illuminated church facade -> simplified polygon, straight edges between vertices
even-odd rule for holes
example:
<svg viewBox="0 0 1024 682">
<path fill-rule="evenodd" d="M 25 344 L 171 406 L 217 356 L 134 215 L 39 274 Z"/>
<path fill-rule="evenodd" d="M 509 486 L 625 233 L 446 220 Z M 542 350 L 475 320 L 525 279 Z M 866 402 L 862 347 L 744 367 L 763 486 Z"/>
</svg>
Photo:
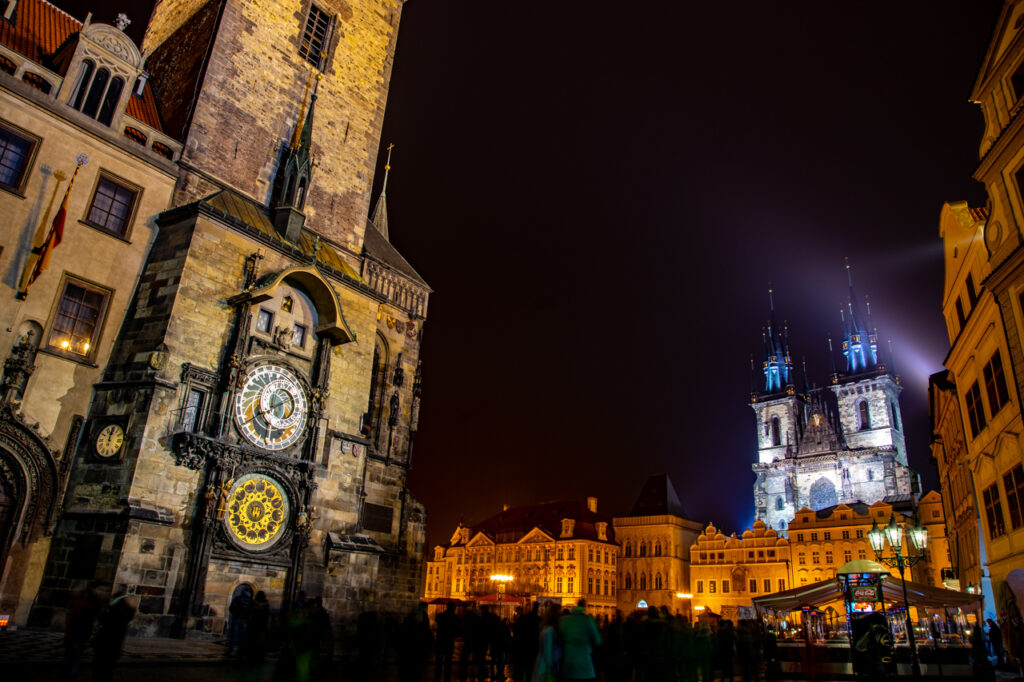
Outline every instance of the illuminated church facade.
<svg viewBox="0 0 1024 682">
<path fill-rule="evenodd" d="M 848 301 L 841 311 L 843 330 L 840 349 L 846 365 L 842 372 L 833 366 L 828 387 L 809 388 L 805 368 L 802 388 L 798 389 L 789 346 L 788 329 L 778 326 L 772 301 L 769 322 L 764 331 L 763 390 L 752 393 L 750 403 L 756 415 L 757 459 L 752 468 L 755 474 L 754 497 L 756 518 L 781 534 L 802 508 L 818 511 L 844 503 L 906 500 L 920 492 L 917 474 L 908 466 L 899 401 L 901 380 L 879 356 L 877 331 L 872 327 L 869 303 L 861 309 L 850 280 Z"/>
</svg>

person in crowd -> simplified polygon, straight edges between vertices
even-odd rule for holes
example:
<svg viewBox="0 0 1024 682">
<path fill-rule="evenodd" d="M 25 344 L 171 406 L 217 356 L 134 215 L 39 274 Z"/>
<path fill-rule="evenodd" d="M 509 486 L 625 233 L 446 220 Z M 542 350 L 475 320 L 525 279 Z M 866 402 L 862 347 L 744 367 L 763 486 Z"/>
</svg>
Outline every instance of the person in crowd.
<svg viewBox="0 0 1024 682">
<path fill-rule="evenodd" d="M 533 664 L 537 656 L 540 625 L 539 604 L 535 601 L 528 612 L 520 614 L 513 625 L 512 654 L 512 661 L 514 682 L 529 682 Z"/>
<path fill-rule="evenodd" d="M 617 610 L 614 616 L 604 629 L 603 646 L 605 669 L 607 682 L 630 682 L 632 675 L 626 639 L 626 627 L 621 611 Z"/>
<path fill-rule="evenodd" d="M 433 637 L 430 627 L 425 604 L 419 604 L 411 610 L 401 624 L 398 634 L 398 669 L 400 682 L 422 682 L 430 649 L 433 643 Z"/>
<path fill-rule="evenodd" d="M 726 619 L 721 622 L 717 632 L 717 646 L 716 651 L 718 659 L 718 667 L 721 671 L 721 678 L 723 682 L 727 681 L 731 682 L 734 678 L 736 649 L 735 644 L 735 632 L 733 624 L 731 620 Z"/>
<path fill-rule="evenodd" d="M 263 590 L 257 592 L 252 603 L 249 619 L 242 647 L 244 657 L 247 661 L 257 663 L 263 660 L 270 615 L 270 605 Z"/>
<path fill-rule="evenodd" d="M 593 652 L 601 643 L 600 635 L 594 619 L 586 613 L 584 600 L 580 599 L 577 605 L 571 612 L 560 619 L 558 630 L 563 650 L 561 673 L 563 680 L 592 680 L 596 682 L 597 677 L 593 662 Z"/>
<path fill-rule="evenodd" d="M 1001 629 L 997 623 L 992 619 L 986 619 L 989 626 L 988 633 L 988 639 L 990 648 L 993 656 L 996 660 L 996 666 L 1001 669 L 1005 664 L 1005 656 L 1002 633 Z"/>
<path fill-rule="evenodd" d="M 64 658 L 58 674 L 58 681 L 68 681 L 75 677 L 79 664 L 92 636 L 96 619 L 105 607 L 110 598 L 110 585 L 102 581 L 92 581 L 86 588 L 77 591 L 72 595 L 66 617 L 66 623 L 63 643 L 64 647 Z"/>
<path fill-rule="evenodd" d="M 700 623 L 696 629 L 695 638 L 695 648 L 697 668 L 700 673 L 701 682 L 711 682 L 713 679 L 712 675 L 713 635 L 707 623 Z"/>
<path fill-rule="evenodd" d="M 674 647 L 676 651 L 675 657 L 677 662 L 676 676 L 680 682 L 695 682 L 697 678 L 697 666 L 695 642 L 695 633 L 687 617 L 679 615 L 678 619 L 679 625 L 674 634 L 675 640 Z"/>
<path fill-rule="evenodd" d="M 138 597 L 121 592 L 112 599 L 109 606 L 100 618 L 100 626 L 93 643 L 94 654 L 93 669 L 95 682 L 112 682 L 115 665 L 120 656 L 129 625 L 136 613 L 138 605 Z"/>
<path fill-rule="evenodd" d="M 252 596 L 251 591 L 244 585 L 237 590 L 229 606 L 229 621 L 228 625 L 229 633 L 229 642 L 227 656 L 235 654 L 236 646 L 240 652 L 245 638 L 245 634 L 252 608 Z"/>
<path fill-rule="evenodd" d="M 562 658 L 561 646 L 559 642 L 558 629 L 560 611 L 557 604 L 552 603 L 547 606 L 541 624 L 539 638 L 538 652 L 530 682 L 557 682 Z"/>
<path fill-rule="evenodd" d="M 363 680 L 374 680 L 384 657 L 385 633 L 385 625 L 382 618 L 376 611 L 371 610 L 363 612 L 357 619 L 356 628 L 356 637 L 358 648 L 357 668 L 360 673 L 356 679 Z"/>
<path fill-rule="evenodd" d="M 448 602 L 444 611 L 438 614 L 436 619 L 437 631 L 435 654 L 435 663 L 434 682 L 451 682 L 451 676 L 455 642 L 459 632 L 460 620 L 456 612 L 455 603 Z"/>
<path fill-rule="evenodd" d="M 638 662 L 639 668 L 638 682 L 657 682 L 668 678 L 671 665 L 669 658 L 670 652 L 670 637 L 667 626 L 662 614 L 657 607 L 649 606 L 642 623 L 642 652 Z"/>
</svg>

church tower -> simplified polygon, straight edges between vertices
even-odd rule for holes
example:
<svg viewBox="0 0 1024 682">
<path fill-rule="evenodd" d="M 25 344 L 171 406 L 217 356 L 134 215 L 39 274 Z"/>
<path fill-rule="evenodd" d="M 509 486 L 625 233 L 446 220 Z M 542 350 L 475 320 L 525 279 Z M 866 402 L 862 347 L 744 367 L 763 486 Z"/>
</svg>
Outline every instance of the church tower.
<svg viewBox="0 0 1024 682">
<path fill-rule="evenodd" d="M 773 461 L 790 455 L 802 432 L 804 423 L 801 399 L 796 393 L 794 371 L 788 343 L 788 328 L 778 326 L 774 308 L 773 293 L 770 289 L 769 294 L 770 311 L 768 325 L 762 330 L 764 353 L 762 372 L 764 376 L 763 390 L 751 393 L 751 405 L 757 415 L 758 433 L 758 461 L 764 463 Z"/>
</svg>

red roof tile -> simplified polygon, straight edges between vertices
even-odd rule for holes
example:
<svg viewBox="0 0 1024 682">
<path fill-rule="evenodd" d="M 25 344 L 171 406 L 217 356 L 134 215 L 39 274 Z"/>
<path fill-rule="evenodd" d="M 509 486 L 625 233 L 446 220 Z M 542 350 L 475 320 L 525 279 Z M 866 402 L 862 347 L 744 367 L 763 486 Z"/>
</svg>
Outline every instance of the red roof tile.
<svg viewBox="0 0 1024 682">
<path fill-rule="evenodd" d="M 0 21 L 0 43 L 35 61 L 53 53 L 71 34 L 81 29 L 82 23 L 53 5 L 41 0 L 19 0 L 14 13 L 15 22 Z"/>
<path fill-rule="evenodd" d="M 147 80 L 143 90 L 142 96 L 137 96 L 133 93 L 129 98 L 126 109 L 126 114 L 156 130 L 164 132 L 156 104 L 155 97 Z"/>
</svg>

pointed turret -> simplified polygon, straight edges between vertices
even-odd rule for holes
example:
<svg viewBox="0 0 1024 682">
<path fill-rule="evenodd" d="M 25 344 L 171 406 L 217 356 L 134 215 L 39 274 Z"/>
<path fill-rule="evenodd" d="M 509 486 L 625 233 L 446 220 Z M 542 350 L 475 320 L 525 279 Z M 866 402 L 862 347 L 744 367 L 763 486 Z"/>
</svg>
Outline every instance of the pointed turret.
<svg viewBox="0 0 1024 682">
<path fill-rule="evenodd" d="M 770 308 L 769 323 L 763 334 L 765 357 L 763 364 L 763 370 L 765 377 L 765 385 L 764 392 L 769 394 L 779 392 L 785 389 L 791 390 L 793 385 L 792 364 L 788 346 L 788 327 L 780 331 L 776 319 L 773 297 L 773 290 L 769 289 L 769 298 Z"/>
<path fill-rule="evenodd" d="M 385 239 L 389 239 L 389 235 L 386 202 L 386 191 L 390 167 L 391 154 L 394 146 L 392 142 L 387 148 L 388 153 L 385 168 L 385 173 L 380 194 L 372 218 L 372 224 Z"/>
<path fill-rule="evenodd" d="M 848 260 L 845 265 L 848 277 L 849 295 L 845 308 L 845 314 L 842 308 L 840 314 L 843 325 L 843 331 L 842 352 L 847 361 L 846 372 L 851 375 L 861 374 L 877 369 L 885 369 L 879 366 L 877 350 L 877 333 L 866 323 L 861 315 L 854 290 L 850 265 Z M 870 307 L 868 303 L 868 321 L 870 318 Z"/>
<path fill-rule="evenodd" d="M 322 75 L 318 74 L 316 78 L 305 118 L 296 129 L 296 133 L 279 170 L 272 205 L 272 212 L 274 224 L 279 233 L 289 242 L 297 243 L 305 220 L 303 210 L 310 185 L 312 168 L 312 133 L 317 90 Z"/>
</svg>

